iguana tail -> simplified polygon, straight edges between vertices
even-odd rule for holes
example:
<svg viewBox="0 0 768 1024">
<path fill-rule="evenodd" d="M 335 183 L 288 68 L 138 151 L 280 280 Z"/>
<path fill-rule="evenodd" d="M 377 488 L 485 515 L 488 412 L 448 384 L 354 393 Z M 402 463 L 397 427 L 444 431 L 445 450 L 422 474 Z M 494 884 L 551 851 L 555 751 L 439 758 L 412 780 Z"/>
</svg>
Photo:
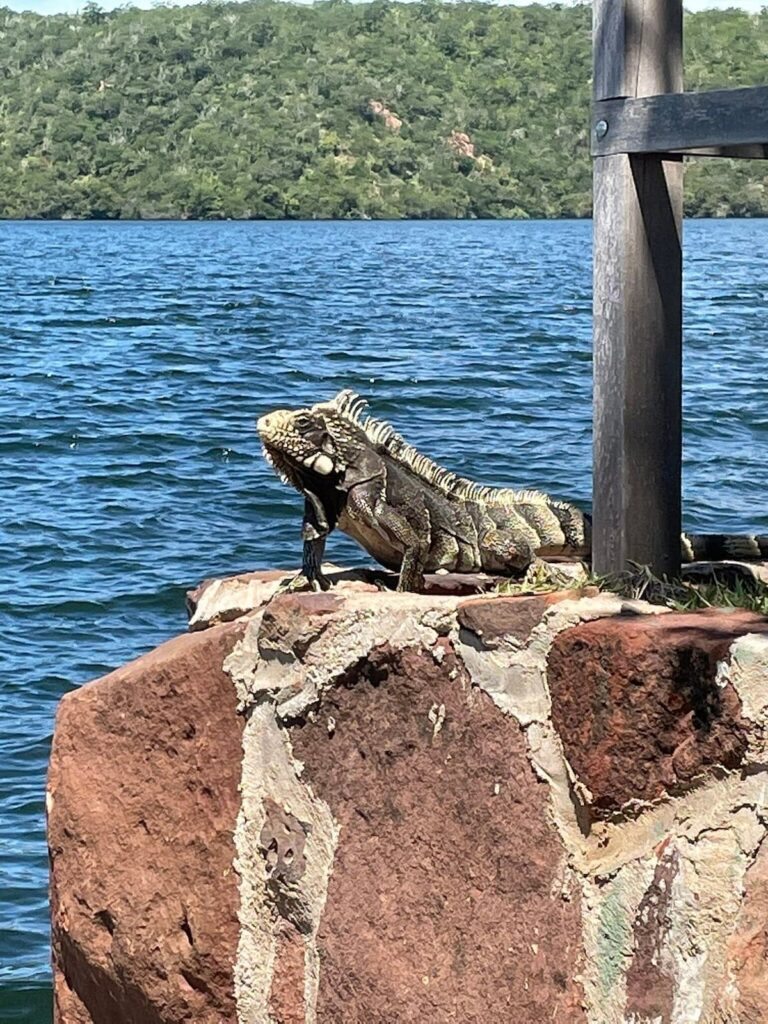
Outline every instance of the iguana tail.
<svg viewBox="0 0 768 1024">
<path fill-rule="evenodd" d="M 759 535 L 753 534 L 683 534 L 681 538 L 682 544 L 682 561 L 689 562 L 704 560 L 720 560 L 753 561 L 768 558 L 768 534 Z"/>
</svg>

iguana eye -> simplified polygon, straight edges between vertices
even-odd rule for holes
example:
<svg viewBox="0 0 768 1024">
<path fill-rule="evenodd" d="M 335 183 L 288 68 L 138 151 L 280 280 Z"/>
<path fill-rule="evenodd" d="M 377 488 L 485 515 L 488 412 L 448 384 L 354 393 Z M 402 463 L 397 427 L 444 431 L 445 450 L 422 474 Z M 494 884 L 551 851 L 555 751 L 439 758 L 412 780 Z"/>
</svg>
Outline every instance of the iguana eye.
<svg viewBox="0 0 768 1024">
<path fill-rule="evenodd" d="M 300 414 L 295 419 L 295 426 L 300 431 L 309 431 L 312 427 L 312 423 L 311 418 L 304 414 Z"/>
</svg>

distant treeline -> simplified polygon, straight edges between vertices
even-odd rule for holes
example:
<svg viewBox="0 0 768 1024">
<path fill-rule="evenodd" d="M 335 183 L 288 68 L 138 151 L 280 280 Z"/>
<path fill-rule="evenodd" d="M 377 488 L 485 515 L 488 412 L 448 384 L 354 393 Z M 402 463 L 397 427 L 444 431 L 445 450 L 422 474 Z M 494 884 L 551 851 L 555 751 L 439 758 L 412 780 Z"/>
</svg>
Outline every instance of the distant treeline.
<svg viewBox="0 0 768 1024">
<path fill-rule="evenodd" d="M 591 213 L 591 174 L 587 132 L 590 95 L 590 6 L 495 6 L 484 3 L 326 1 L 310 6 L 257 0 L 247 3 L 213 3 L 145 11 L 127 6 L 109 14 L 90 1 L 79 15 L 44 16 L 0 10 L 0 216 L 31 218 L 189 218 L 584 217 Z M 730 10 L 686 16 L 686 89 L 758 84 L 764 81 L 768 17 Z M 768 214 L 768 167 L 762 162 L 699 161 L 687 168 L 686 213 L 701 216 L 756 216 Z"/>
</svg>

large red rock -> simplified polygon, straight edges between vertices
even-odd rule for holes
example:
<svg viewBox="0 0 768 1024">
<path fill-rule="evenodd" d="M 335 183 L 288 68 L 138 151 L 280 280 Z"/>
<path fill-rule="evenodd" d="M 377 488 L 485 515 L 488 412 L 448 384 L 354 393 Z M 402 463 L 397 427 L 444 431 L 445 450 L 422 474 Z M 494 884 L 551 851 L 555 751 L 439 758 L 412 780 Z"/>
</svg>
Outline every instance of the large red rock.
<svg viewBox="0 0 768 1024">
<path fill-rule="evenodd" d="M 720 686 L 716 676 L 718 662 L 725 657 L 736 638 L 750 631 L 768 635 L 768 619 L 750 612 L 708 611 L 697 613 L 626 617 L 622 616 L 585 623 L 558 635 L 548 657 L 548 681 L 552 697 L 552 718 L 573 769 L 592 794 L 592 811 L 598 816 L 610 815 L 631 802 L 652 801 L 667 793 L 680 792 L 701 775 L 718 768 L 738 768 L 747 746 L 749 725 L 742 717 L 739 697 L 731 684 Z"/>
<path fill-rule="evenodd" d="M 342 577 L 330 593 L 275 594 L 284 576 L 258 573 L 206 588 L 193 599 L 196 631 L 65 697 L 58 713 L 49 780 L 49 831 L 57 1024 L 378 1024 L 510 1021 L 528 1024 L 656 1020 L 753 1024 L 768 1019 L 768 991 L 762 979 L 768 931 L 765 771 L 768 755 L 768 620 L 747 613 L 674 616 L 585 590 L 521 598 L 466 595 L 448 579 L 428 595 L 382 593 L 366 579 Z"/>
<path fill-rule="evenodd" d="M 241 722 L 235 712 L 235 693 L 221 663 L 243 632 L 242 622 L 171 640 L 144 657 L 64 697 L 58 710 L 48 781 L 48 811 L 56 1020 L 61 1024 L 217 1024 L 236 1020 L 231 970 L 238 939 L 238 894 L 231 841 L 239 806 Z"/>
</svg>

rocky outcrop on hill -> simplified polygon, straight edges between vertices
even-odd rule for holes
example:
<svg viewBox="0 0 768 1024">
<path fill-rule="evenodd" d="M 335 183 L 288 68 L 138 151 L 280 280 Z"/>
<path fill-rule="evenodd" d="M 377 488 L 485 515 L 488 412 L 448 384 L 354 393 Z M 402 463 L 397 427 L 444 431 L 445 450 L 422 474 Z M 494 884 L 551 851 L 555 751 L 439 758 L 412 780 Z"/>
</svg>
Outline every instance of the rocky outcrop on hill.
<svg viewBox="0 0 768 1024">
<path fill-rule="evenodd" d="M 450 134 L 448 141 L 449 146 L 457 156 L 467 157 L 473 159 L 475 158 L 475 146 L 470 137 L 467 133 L 454 130 Z"/>
<path fill-rule="evenodd" d="M 395 133 L 398 133 L 403 124 L 403 120 L 388 108 L 380 101 L 371 99 L 368 104 L 371 114 L 380 119 L 384 124 L 386 128 Z"/>
<path fill-rule="evenodd" d="M 58 1024 L 176 1024 L 185 1021 L 249 1024 L 519 1021 L 612 1024 L 663 1021 L 755 1023 L 768 1017 L 768 988 L 761 971 L 768 940 L 768 869 L 765 862 L 768 699 L 768 619 L 740 612 L 676 615 L 583 588 L 521 598 L 459 592 L 484 581 L 434 579 L 427 595 L 382 592 L 365 574 L 348 574 L 328 594 L 277 593 L 281 577 L 273 572 L 208 583 L 189 597 L 194 631 L 64 698 L 57 718 L 48 790 L 56 1006 Z"/>
<path fill-rule="evenodd" d="M 485 172 L 490 171 L 493 167 L 493 160 L 486 154 L 477 154 L 476 145 L 466 132 L 453 130 L 447 140 L 448 147 L 456 157 L 471 161 L 475 169 Z"/>
</svg>

